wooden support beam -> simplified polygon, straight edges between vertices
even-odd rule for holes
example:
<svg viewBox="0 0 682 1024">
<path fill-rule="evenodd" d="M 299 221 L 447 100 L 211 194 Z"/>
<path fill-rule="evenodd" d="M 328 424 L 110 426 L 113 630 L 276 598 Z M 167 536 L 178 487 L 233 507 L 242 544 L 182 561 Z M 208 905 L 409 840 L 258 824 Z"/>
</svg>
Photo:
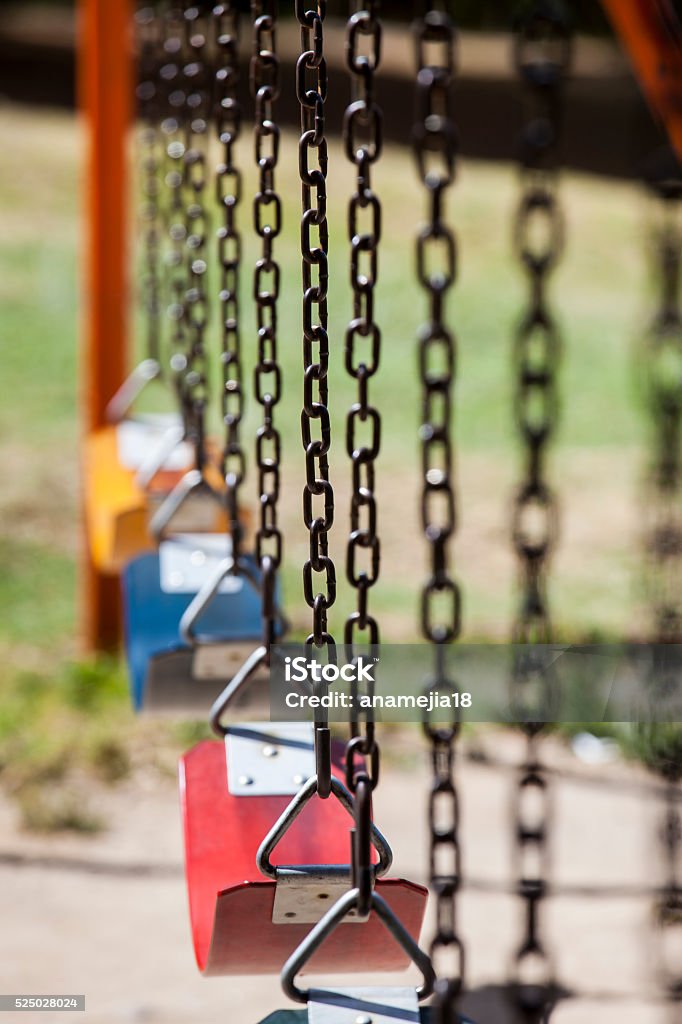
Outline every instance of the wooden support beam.
<svg viewBox="0 0 682 1024">
<path fill-rule="evenodd" d="M 80 0 L 79 89 L 86 130 L 85 223 L 83 246 L 82 298 L 85 316 L 82 323 L 80 399 L 82 431 L 88 432 L 104 424 L 106 405 L 126 375 L 129 316 L 127 270 L 128 261 L 127 238 L 127 138 L 133 110 L 132 0 Z M 118 578 L 100 575 L 90 561 L 85 535 L 81 559 L 80 590 L 82 640 L 89 651 L 115 649 L 120 639 L 120 598 Z"/>
</svg>

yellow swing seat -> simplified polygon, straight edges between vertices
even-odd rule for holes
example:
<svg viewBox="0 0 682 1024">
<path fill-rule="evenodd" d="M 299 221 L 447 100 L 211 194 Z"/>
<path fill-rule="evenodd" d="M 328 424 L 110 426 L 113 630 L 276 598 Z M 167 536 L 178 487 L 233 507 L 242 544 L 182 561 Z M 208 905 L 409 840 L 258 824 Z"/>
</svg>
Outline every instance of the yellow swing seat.
<svg viewBox="0 0 682 1024">
<path fill-rule="evenodd" d="M 191 445 L 179 443 L 173 453 L 153 475 L 144 487 L 140 481 L 141 448 L 135 465 L 135 441 L 144 441 L 145 431 L 151 424 L 142 420 L 126 420 L 121 423 L 96 430 L 86 438 L 84 448 L 84 499 L 86 527 L 91 559 L 96 569 L 103 574 L 116 575 L 134 557 L 158 546 L 149 528 L 150 520 L 166 497 L 193 466 L 194 456 Z M 216 503 L 196 500 L 188 502 L 184 511 L 193 532 L 220 532 L 226 529 L 226 514 Z M 209 467 L 205 475 L 219 492 L 223 488 L 218 468 Z M 155 439 L 158 444 L 161 438 L 157 429 Z"/>
</svg>

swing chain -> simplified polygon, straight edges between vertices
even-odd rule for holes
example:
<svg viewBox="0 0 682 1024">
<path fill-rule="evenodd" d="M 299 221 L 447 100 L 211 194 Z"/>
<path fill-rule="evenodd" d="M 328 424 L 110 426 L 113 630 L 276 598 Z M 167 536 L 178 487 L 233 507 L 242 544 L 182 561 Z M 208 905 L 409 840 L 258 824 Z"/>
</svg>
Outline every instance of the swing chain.
<svg viewBox="0 0 682 1024">
<path fill-rule="evenodd" d="M 182 384 L 189 416 L 190 436 L 195 446 L 197 469 L 202 470 L 205 462 L 205 416 L 208 398 L 207 363 L 205 336 L 208 323 L 208 300 L 204 281 L 207 270 L 206 245 L 208 230 L 208 215 L 204 201 L 206 182 L 208 128 L 210 113 L 210 87 L 207 58 L 206 19 L 198 7 L 187 7 L 184 12 L 185 56 L 183 71 L 186 110 L 185 125 L 185 147 L 183 163 L 183 187 L 184 195 L 186 282 L 184 314 L 188 337 L 187 362 Z"/>
<path fill-rule="evenodd" d="M 280 93 L 280 63 L 276 52 L 277 0 L 252 0 L 253 46 L 249 75 L 251 92 L 255 101 L 254 147 L 256 164 L 259 169 L 259 185 L 253 203 L 254 227 L 262 242 L 261 255 L 255 264 L 253 285 L 258 333 L 258 355 L 254 373 L 254 392 L 263 412 L 263 421 L 256 434 L 256 459 L 258 470 L 260 502 L 260 522 L 256 534 L 256 556 L 261 568 L 263 588 L 264 643 L 269 647 L 276 639 L 275 577 L 282 560 L 282 533 L 278 526 L 277 507 L 280 489 L 281 436 L 273 421 L 274 409 L 281 397 L 281 371 L 277 355 L 277 307 L 280 285 L 280 266 L 273 256 L 273 244 L 281 229 L 281 200 L 274 188 L 280 141 L 280 130 L 273 118 L 273 107 Z"/>
<path fill-rule="evenodd" d="M 445 193 L 454 179 L 458 137 L 451 113 L 451 90 L 455 58 L 455 29 L 446 11 L 430 4 L 424 17 L 415 23 L 417 70 L 416 88 L 417 112 L 413 141 L 417 168 L 429 200 L 429 222 L 418 234 L 416 250 L 417 275 L 429 301 L 429 318 L 419 332 L 419 367 L 422 390 L 422 425 L 420 429 L 423 478 L 421 505 L 422 526 L 431 554 L 431 573 L 422 591 L 421 622 L 423 635 L 435 648 L 435 673 L 426 690 L 456 689 L 448 678 L 445 662 L 445 646 L 459 637 L 461 620 L 461 590 L 449 571 L 448 546 L 456 527 L 455 498 L 452 476 L 453 446 L 450 430 L 455 369 L 456 340 L 445 320 L 445 301 L 456 275 L 456 245 L 454 233 L 444 218 Z M 431 746 L 433 776 L 429 804 L 430 856 L 430 885 L 437 902 L 436 931 L 430 947 L 431 957 L 444 960 L 435 987 L 434 1020 L 442 1024 L 453 1024 L 458 1019 L 456 1003 L 464 983 L 464 946 L 457 932 L 456 899 L 460 884 L 459 810 L 454 774 L 455 742 L 459 732 L 459 720 L 438 727 L 426 719 L 423 727 Z"/>
<path fill-rule="evenodd" d="M 526 454 L 525 475 L 513 501 L 512 539 L 523 577 L 521 602 L 513 632 L 514 644 L 549 644 L 552 635 L 546 591 L 546 569 L 557 539 L 557 499 L 546 478 L 545 461 L 548 446 L 555 433 L 558 415 L 557 374 L 561 340 L 547 300 L 547 283 L 562 254 L 564 227 L 557 196 L 556 151 L 562 127 L 561 95 L 570 60 L 571 42 L 567 18 L 561 0 L 537 0 L 516 20 L 515 63 L 523 86 L 526 111 L 520 146 L 522 193 L 514 228 L 514 248 L 528 278 L 529 301 L 516 335 L 514 357 L 516 372 L 515 416 Z M 552 962 L 540 935 L 540 906 L 546 894 L 549 851 L 550 795 L 545 771 L 539 760 L 538 742 L 542 724 L 520 710 L 526 739 L 526 751 L 517 782 L 515 844 L 519 894 L 525 909 L 524 936 L 515 956 L 513 998 L 525 1020 L 545 1020 L 552 1008 L 554 993 Z M 538 664 L 526 651 L 516 655 L 512 668 L 512 706 L 525 708 L 524 695 L 538 675 Z M 539 668 L 545 706 L 551 705 L 552 671 Z"/>
<path fill-rule="evenodd" d="M 241 198 L 242 178 L 234 159 L 234 151 L 240 134 L 242 114 L 238 96 L 239 56 L 239 10 L 235 0 L 213 7 L 214 36 L 217 54 L 217 68 L 214 79 L 214 108 L 218 140 L 222 148 L 222 158 L 216 169 L 216 199 L 223 219 L 217 233 L 218 248 L 222 378 L 221 409 L 225 435 L 222 459 L 222 472 L 226 486 L 227 509 L 234 561 L 238 564 L 241 550 L 242 530 L 239 514 L 239 489 L 245 477 L 245 455 L 241 444 L 240 427 L 243 414 L 243 401 L 239 312 L 239 268 L 241 256 L 241 236 L 237 226 L 237 209 Z"/>
<path fill-rule="evenodd" d="M 375 74 L 379 67 L 381 55 L 382 25 L 378 17 L 379 2 L 358 0 L 347 24 L 346 61 L 351 77 L 352 99 L 344 114 L 343 136 L 346 155 L 357 171 L 357 185 L 348 205 L 348 233 L 350 244 L 350 277 L 353 294 L 353 316 L 345 332 L 345 367 L 349 376 L 357 382 L 357 398 L 348 412 L 346 426 L 346 447 L 352 469 L 352 492 L 350 510 L 350 528 L 346 556 L 346 573 L 349 584 L 357 591 L 357 608 L 346 618 L 344 642 L 352 655 L 357 632 L 364 633 L 372 650 L 379 644 L 379 627 L 376 618 L 368 612 L 369 591 L 379 578 L 380 555 L 375 490 L 375 462 L 380 450 L 381 419 L 379 410 L 369 400 L 369 382 L 379 368 L 382 331 L 374 318 L 374 295 L 378 274 L 378 251 L 381 233 L 381 204 L 371 185 L 371 166 L 381 157 L 383 112 L 375 101 Z M 364 715 L 364 734 L 361 730 L 358 710 L 353 713 L 350 724 L 352 747 L 346 756 L 351 765 L 355 750 L 372 759 L 372 780 L 376 784 L 379 754 L 372 713 L 369 709 Z M 352 698 L 357 709 L 357 683 L 353 683 Z M 355 783 L 350 770 L 346 776 L 353 789 Z M 364 551 L 366 566 L 357 565 Z M 368 53 L 360 53 L 364 38 Z"/>
<path fill-rule="evenodd" d="M 653 616 L 652 685 L 664 687 L 668 694 L 680 685 L 675 656 L 668 655 L 682 639 L 682 594 L 680 588 L 680 566 L 682 558 L 682 519 L 679 506 L 682 487 L 682 392 L 680 372 L 682 357 L 682 312 L 680 308 L 680 287 L 682 283 L 682 179 L 666 179 L 649 182 L 656 198 L 657 215 L 654 240 L 659 304 L 647 339 L 646 358 L 647 397 L 653 433 L 653 456 L 648 478 L 647 510 L 652 518 L 646 537 L 649 571 L 647 580 Z M 639 728 L 650 766 L 665 780 L 665 807 L 659 835 L 665 867 L 665 880 L 655 907 L 658 944 L 658 972 L 666 997 L 676 1005 L 682 990 L 682 974 L 675 944 L 682 919 L 682 821 L 679 784 L 682 773 L 682 739 L 679 724 L 654 722 Z"/>
<path fill-rule="evenodd" d="M 301 114 L 301 135 L 299 141 L 299 171 L 302 201 L 301 229 L 304 390 L 301 429 L 305 458 L 306 481 L 303 493 L 303 516 L 310 540 L 309 557 L 302 568 L 304 597 L 312 612 L 312 630 L 306 641 L 319 647 L 333 645 L 334 641 L 328 630 L 328 610 L 336 600 L 336 569 L 329 552 L 328 534 L 334 519 L 334 493 L 329 477 L 328 455 L 331 442 L 331 428 L 328 404 L 328 371 L 329 353 L 327 296 L 328 292 L 328 235 L 326 182 L 327 170 L 327 144 L 325 136 L 325 104 L 328 86 L 323 24 L 326 14 L 326 0 L 295 0 L 295 14 L 300 26 L 301 50 L 296 66 L 296 92 Z M 318 794 L 325 800 L 331 793 L 331 738 L 327 713 L 321 710 L 316 712 L 315 725 L 316 770 L 318 775 Z M 324 574 L 323 589 L 315 592 L 313 573 Z M 319 437 L 313 438 L 313 423 L 319 421 Z M 314 497 L 322 500 L 322 509 L 314 510 Z M 317 151 L 316 166 L 311 166 L 312 155 Z"/>
<path fill-rule="evenodd" d="M 159 135 L 160 97 L 158 88 L 160 67 L 161 23 L 153 7 L 143 6 L 136 13 L 136 35 L 139 41 L 139 54 L 138 58 L 139 76 L 136 93 L 142 124 L 139 137 L 141 188 L 143 199 L 140 217 L 142 226 L 144 254 L 141 292 L 146 319 L 146 355 L 160 370 L 161 330 L 161 278 L 160 267 L 162 232 L 160 197 L 160 180 L 162 156 Z"/>
<path fill-rule="evenodd" d="M 654 433 L 654 457 L 649 482 L 651 493 L 647 505 L 653 512 L 653 521 L 647 539 L 651 562 L 651 603 L 653 608 L 655 639 L 660 643 L 679 643 L 682 636 L 682 602 L 679 584 L 679 572 L 682 555 L 682 522 L 679 509 L 680 490 L 682 486 L 682 466 L 680 457 L 682 434 L 682 389 L 679 384 L 679 368 L 682 357 L 682 318 L 679 301 L 682 255 L 681 198 L 673 192 L 659 189 L 660 221 L 657 226 L 655 241 L 657 266 L 660 288 L 659 306 L 648 338 L 647 367 L 648 402 Z"/>
<path fill-rule="evenodd" d="M 167 230 L 168 246 L 166 256 L 168 288 L 167 316 L 170 323 L 170 341 L 171 349 L 170 368 L 186 435 L 190 432 L 191 414 L 184 385 L 188 363 L 186 313 L 187 278 L 185 254 L 186 233 L 184 194 L 184 170 L 185 144 L 183 130 L 185 114 L 185 92 L 182 71 L 186 58 L 186 38 L 182 11 L 170 5 L 164 13 L 164 62 L 161 69 L 161 79 L 164 85 L 164 103 L 167 111 L 160 126 L 165 139 L 166 166 L 165 181 L 168 191 L 167 210 L 168 226 Z"/>
<path fill-rule="evenodd" d="M 666 803 L 661 832 L 661 838 L 666 864 L 666 877 L 657 908 L 658 923 L 661 934 L 661 948 L 660 967 L 663 982 L 666 988 L 666 994 L 672 1003 L 677 1003 L 682 986 L 682 968 L 679 961 L 679 956 L 675 954 L 674 937 L 679 930 L 682 918 L 682 816 L 680 812 L 679 759 L 677 778 L 669 780 L 666 790 Z M 670 929 L 672 942 L 666 943 L 666 929 Z"/>
<path fill-rule="evenodd" d="M 313 628 L 310 640 L 320 647 L 330 642 L 327 626 L 327 610 L 333 605 L 336 595 L 336 577 L 334 564 L 328 553 L 328 533 L 333 523 L 334 497 L 329 477 L 328 455 L 331 439 L 327 380 L 329 348 L 327 328 L 328 252 L 328 230 L 326 206 L 327 145 L 325 137 L 325 102 L 327 91 L 327 72 L 323 49 L 323 21 L 327 10 L 323 0 L 310 9 L 305 0 L 296 0 L 296 15 L 301 27 L 301 54 L 297 60 L 296 77 L 297 97 L 300 105 L 302 134 L 299 143 L 299 168 L 302 187 L 301 241 L 303 297 L 304 402 L 301 419 L 306 471 L 306 483 L 303 496 L 304 521 L 310 535 L 310 556 L 303 566 L 304 598 L 313 611 Z M 313 572 L 325 574 L 325 591 L 314 592 Z M 316 515 L 313 509 L 313 497 L 323 497 L 323 508 Z M 320 438 L 312 438 L 312 423 L 319 419 Z M 317 167 L 310 168 L 310 153 L 317 149 Z M 313 267 L 317 267 L 317 284 L 313 282 Z M 314 228 L 317 232 L 317 245 L 311 238 Z M 312 350 L 318 344 L 317 361 Z M 310 201 L 315 188 L 315 205 Z M 317 323 L 313 308 L 317 307 Z"/>
<path fill-rule="evenodd" d="M 556 376 L 560 352 L 560 338 L 547 302 L 547 280 L 560 258 L 563 246 L 563 219 L 557 199 L 556 149 L 561 129 L 561 93 L 570 58 L 568 25 L 561 3 L 539 0 L 517 21 L 515 55 L 518 73 L 523 83 L 527 110 L 521 141 L 522 194 L 514 228 L 514 246 L 529 281 L 529 303 L 517 333 L 514 354 L 516 374 L 515 416 L 526 449 L 527 463 L 524 479 L 516 495 L 512 523 L 513 543 L 523 571 L 523 595 L 514 638 L 517 643 L 549 642 L 551 631 L 545 588 L 545 567 L 556 541 L 557 524 L 556 498 L 546 479 L 544 463 L 547 446 L 555 434 L 558 411 Z"/>
</svg>

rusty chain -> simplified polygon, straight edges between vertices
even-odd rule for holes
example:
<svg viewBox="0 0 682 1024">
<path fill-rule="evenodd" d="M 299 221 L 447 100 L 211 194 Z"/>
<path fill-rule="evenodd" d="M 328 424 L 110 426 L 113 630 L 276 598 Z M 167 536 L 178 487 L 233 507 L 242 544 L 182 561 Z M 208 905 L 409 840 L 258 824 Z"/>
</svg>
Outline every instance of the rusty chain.
<svg viewBox="0 0 682 1024">
<path fill-rule="evenodd" d="M 526 110 L 520 148 L 522 192 L 514 229 L 515 251 L 528 279 L 529 301 L 516 335 L 514 353 L 516 373 L 515 416 L 525 452 L 525 472 L 514 502 L 512 538 L 521 573 L 521 599 L 511 638 L 516 645 L 548 644 L 553 638 L 546 589 L 546 571 L 557 537 L 557 501 L 546 475 L 546 452 L 555 432 L 558 416 L 557 373 L 560 350 L 559 333 L 548 303 L 548 280 L 563 251 L 563 220 L 557 197 L 557 145 L 560 137 L 562 89 L 570 59 L 570 33 L 561 0 L 536 0 L 524 9 L 515 26 L 515 64 L 523 87 Z M 526 733 L 526 758 L 520 769 L 514 805 L 516 875 L 525 917 L 523 936 L 515 956 L 513 972 L 513 996 L 522 1017 L 529 1022 L 548 1018 L 554 998 L 553 967 L 541 933 L 541 905 L 547 891 L 551 794 L 539 754 L 540 721 L 533 721 L 532 702 L 528 696 L 534 686 L 542 692 L 539 698 L 546 708 L 553 691 L 552 673 L 527 650 L 515 654 L 512 672 L 512 701 Z M 546 721 L 546 711 L 534 717 Z"/>
<path fill-rule="evenodd" d="M 256 532 L 255 551 L 262 572 L 264 641 L 269 647 L 276 639 L 275 583 L 277 571 L 281 563 L 283 540 L 277 517 L 280 488 L 281 435 L 274 423 L 274 409 L 280 400 L 282 380 L 277 350 L 277 305 L 280 288 L 280 266 L 273 254 L 274 241 L 280 233 L 282 220 L 281 200 L 275 189 L 275 176 L 280 144 L 280 131 L 274 119 L 273 109 L 280 92 L 280 64 L 276 49 L 278 0 L 252 0 L 253 45 L 249 76 L 251 92 L 255 101 L 254 156 L 259 173 L 259 185 L 253 203 L 254 228 L 261 241 L 261 254 L 254 267 L 253 292 L 256 307 L 258 354 L 254 374 L 254 393 L 263 411 L 263 421 L 256 434 L 256 458 L 260 504 L 260 521 Z"/>
<path fill-rule="evenodd" d="M 328 236 L 326 179 L 327 173 L 327 144 L 325 136 L 325 103 L 327 92 L 327 69 L 324 54 L 324 19 L 326 15 L 326 0 L 312 4 L 303 0 L 296 0 L 295 13 L 300 26 L 301 52 L 296 64 L 296 91 L 301 113 L 301 134 L 299 142 L 299 170 L 302 200 L 301 232 L 304 392 L 301 427 L 305 459 L 306 481 L 303 494 L 303 517 L 310 539 L 310 554 L 303 567 L 303 595 L 312 612 L 312 629 L 306 643 L 328 648 L 334 641 L 328 630 L 328 610 L 336 600 L 336 569 L 329 552 L 328 535 L 334 520 L 334 492 L 330 481 L 328 456 L 331 440 L 327 377 L 329 357 L 327 294 L 328 290 Z M 331 781 L 331 743 L 328 719 L 322 712 L 315 719 L 315 739 L 319 794 L 324 798 L 329 796 Z M 313 437 L 313 423 L 319 420 L 319 436 Z M 316 590 L 314 573 L 323 576 L 320 586 Z M 316 154 L 316 166 L 311 166 L 312 154 Z"/>
<path fill-rule="evenodd" d="M 379 578 L 380 542 L 377 532 L 377 507 L 375 493 L 375 462 L 380 451 L 381 421 L 379 410 L 370 402 L 369 383 L 380 367 L 381 333 L 374 314 L 375 288 L 378 276 L 378 254 L 381 232 L 381 204 L 371 185 L 371 168 L 381 155 L 383 114 L 375 99 L 375 77 L 381 58 L 382 26 L 378 16 L 379 0 L 364 3 L 358 0 L 352 6 L 346 29 L 346 63 L 351 77 L 351 99 L 343 118 L 343 139 L 346 156 L 356 170 L 356 189 L 349 202 L 347 220 L 350 245 L 350 280 L 353 296 L 353 313 L 345 335 L 345 369 L 357 385 L 357 399 L 352 405 L 346 418 L 346 450 L 351 461 L 352 491 L 350 510 L 350 529 L 346 553 L 346 576 L 357 597 L 356 610 L 349 614 L 345 622 L 344 641 L 348 652 L 352 655 L 360 633 L 372 650 L 380 643 L 379 623 L 368 610 L 369 592 Z M 347 780 L 355 787 L 352 761 L 357 752 L 370 759 L 373 786 L 378 780 L 379 754 L 372 711 L 364 711 L 364 732 L 361 728 L 361 712 L 356 710 L 350 719 L 351 740 L 347 748 Z M 351 696 L 357 709 L 357 683 L 353 683 Z M 360 52 L 364 42 L 369 52 Z M 368 696 L 373 690 L 373 683 L 368 685 Z"/>
<path fill-rule="evenodd" d="M 434 646 L 435 670 L 428 689 L 456 691 L 456 684 L 449 678 L 445 661 L 446 646 L 460 636 L 461 589 L 450 573 L 448 548 L 456 526 L 451 427 L 455 369 L 455 339 L 445 317 L 446 298 L 456 276 L 456 246 L 454 233 L 445 219 L 445 197 L 454 177 L 458 139 L 451 112 L 451 91 L 455 58 L 455 29 L 447 12 L 431 2 L 423 18 L 415 23 L 417 76 L 416 81 L 416 120 L 412 137 L 418 172 L 428 200 L 428 222 L 418 235 L 416 250 L 417 276 L 428 300 L 428 318 L 418 336 L 419 368 L 422 391 L 422 475 L 421 522 L 430 553 L 430 573 L 421 595 L 421 624 L 423 636 Z M 465 960 L 463 943 L 457 931 L 456 904 L 460 881 L 459 805 L 454 776 L 455 743 L 461 726 L 457 719 L 444 726 L 426 720 L 423 727 L 431 745 L 433 776 L 429 803 L 430 885 L 436 899 L 436 931 L 429 950 L 438 976 L 433 1009 L 437 1024 L 453 1024 L 458 1018 L 456 1004 L 463 985 Z"/>
<path fill-rule="evenodd" d="M 235 148 L 240 134 L 242 113 L 238 97 L 239 59 L 239 10 L 235 0 L 213 7 L 213 27 L 217 61 L 214 79 L 214 112 L 217 136 L 222 150 L 221 160 L 216 169 L 216 200 L 221 212 L 221 222 L 217 232 L 218 252 L 222 382 L 221 409 L 224 431 L 222 473 L 225 481 L 228 517 L 234 559 L 237 564 L 241 553 L 242 529 L 239 512 L 239 492 L 245 476 L 245 455 L 241 441 L 241 424 L 243 413 L 243 398 L 239 312 L 239 271 L 241 256 L 241 235 L 236 221 L 242 188 L 241 172 L 235 162 Z"/>
</svg>

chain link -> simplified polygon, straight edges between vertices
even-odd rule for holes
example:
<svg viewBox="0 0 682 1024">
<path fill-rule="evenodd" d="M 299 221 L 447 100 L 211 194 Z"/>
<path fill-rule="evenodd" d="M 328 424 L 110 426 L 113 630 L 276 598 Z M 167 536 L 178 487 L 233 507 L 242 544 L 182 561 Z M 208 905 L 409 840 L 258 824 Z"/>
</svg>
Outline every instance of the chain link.
<svg viewBox="0 0 682 1024">
<path fill-rule="evenodd" d="M 222 148 L 222 157 L 216 171 L 216 200 L 221 212 L 221 223 L 217 233 L 218 251 L 222 381 L 221 411 L 225 433 L 222 460 L 222 471 L 226 485 L 228 517 L 234 558 L 237 563 L 241 552 L 242 530 L 239 514 L 239 490 L 245 475 L 245 454 L 241 442 L 240 429 L 243 413 L 243 400 L 239 308 L 239 269 L 241 257 L 241 236 L 236 223 L 242 188 L 241 172 L 235 162 L 235 148 L 240 134 L 242 114 L 237 92 L 239 73 L 239 12 L 236 0 L 230 2 L 218 4 L 213 8 L 213 21 L 217 63 L 214 84 L 214 112 L 218 140 Z"/>
<path fill-rule="evenodd" d="M 526 112 L 520 147 L 522 193 L 514 229 L 514 248 L 528 279 L 529 301 L 515 339 L 514 358 L 516 373 L 515 416 L 525 452 L 525 472 L 513 504 L 512 539 L 521 572 L 521 598 L 513 631 L 513 643 L 527 645 L 550 643 L 552 632 L 546 589 L 546 571 L 557 537 L 557 502 L 546 476 L 546 452 L 555 433 L 558 416 L 557 373 L 560 350 L 560 336 L 548 303 L 547 284 L 563 250 L 563 220 L 557 197 L 556 149 L 560 134 L 562 89 L 570 58 L 570 39 L 566 17 L 560 2 L 535 0 L 516 22 L 515 62 L 524 90 Z M 540 908 L 547 891 L 551 797 L 546 774 L 539 758 L 538 736 L 543 726 L 533 719 L 532 703 L 527 696 L 534 685 L 541 691 L 539 699 L 546 709 L 553 693 L 552 671 L 526 651 L 516 655 L 512 671 L 512 704 L 525 724 L 527 748 L 518 779 L 515 803 L 515 867 L 525 918 L 523 937 L 515 956 L 513 994 L 524 1020 L 537 1021 L 548 1017 L 554 996 L 553 967 L 540 933 Z M 534 716 L 545 721 L 546 713 Z"/>
<path fill-rule="evenodd" d="M 261 567 L 263 596 L 264 641 L 268 646 L 276 641 L 275 583 L 277 570 L 281 564 L 283 540 L 277 517 L 280 486 L 281 435 L 274 423 L 274 410 L 281 398 L 281 372 L 277 351 L 277 305 L 280 288 L 280 266 L 273 254 L 273 244 L 281 229 L 281 200 L 275 189 L 275 173 L 279 155 L 280 131 L 273 117 L 273 107 L 280 93 L 280 63 L 276 52 L 277 0 L 252 0 L 251 7 L 253 22 L 253 50 L 250 66 L 250 88 L 255 101 L 254 150 L 260 181 L 253 202 L 254 228 L 261 241 L 261 254 L 255 266 L 253 283 L 258 335 L 258 354 L 254 374 L 254 392 L 263 412 L 263 421 L 256 434 L 256 457 L 260 503 L 260 520 L 256 535 L 256 556 Z"/>
<path fill-rule="evenodd" d="M 375 76 L 381 60 L 382 25 L 378 17 L 379 0 L 363 4 L 357 0 L 348 20 L 346 35 L 346 62 L 350 73 L 352 98 L 345 112 L 343 123 L 343 137 L 346 156 L 356 170 L 356 189 L 349 202 L 347 220 L 350 245 L 350 279 L 353 295 L 353 314 L 345 333 L 345 369 L 357 385 L 357 398 L 348 412 L 346 423 L 346 449 L 352 466 L 352 492 L 350 508 L 350 529 L 346 554 L 346 576 L 357 597 L 356 608 L 345 621 L 344 642 L 351 655 L 360 638 L 373 649 L 380 643 L 379 623 L 368 609 L 370 588 L 379 580 L 380 542 L 377 532 L 377 508 L 375 492 L 375 462 L 380 451 L 381 431 L 380 411 L 370 402 L 369 383 L 380 365 L 381 332 L 374 315 L 375 288 L 378 276 L 378 252 L 381 234 L 381 204 L 371 185 L 371 167 L 381 156 L 383 114 L 375 99 Z M 349 765 L 356 751 L 371 759 L 373 785 L 378 778 L 379 753 L 371 709 L 363 715 L 363 730 L 357 710 L 351 719 L 351 742 L 348 755 Z M 351 697 L 358 708 L 357 683 L 353 683 Z M 353 773 L 348 771 L 347 776 L 354 787 Z M 366 694 L 371 697 L 374 687 L 371 683 Z M 363 40 L 368 53 L 362 53 Z"/>
<path fill-rule="evenodd" d="M 428 199 L 428 223 L 419 232 L 416 249 L 417 277 L 428 299 L 428 319 L 418 334 L 419 368 L 422 391 L 422 487 L 421 510 L 422 526 L 430 551 L 430 573 L 421 593 L 421 626 L 424 637 L 434 646 L 435 671 L 428 690 L 456 692 L 456 684 L 449 679 L 445 661 L 445 647 L 460 634 L 461 604 L 460 587 L 450 574 L 448 548 L 455 529 L 455 497 L 452 476 L 453 452 L 451 430 L 456 348 L 455 339 L 445 319 L 446 297 L 456 277 L 456 246 L 454 234 L 444 217 L 445 195 L 454 178 L 458 139 L 451 113 L 451 90 L 455 58 L 455 29 L 447 13 L 430 3 L 424 17 L 415 23 L 417 73 L 416 86 L 416 120 L 412 137 L 418 171 Z M 464 947 L 457 930 L 456 899 L 460 884 L 459 804 L 454 775 L 455 742 L 460 730 L 459 720 L 444 726 L 426 720 L 423 726 L 430 743 L 433 775 L 429 804 L 430 860 L 430 884 L 436 898 L 436 930 L 430 949 L 438 978 L 435 989 L 434 1018 L 439 1024 L 453 1024 L 458 1019 L 456 1005 L 464 981 Z"/>
<path fill-rule="evenodd" d="M 328 288 L 328 237 L 326 180 L 327 172 L 327 144 L 325 136 L 325 103 L 328 87 L 323 28 L 327 0 L 312 4 L 303 0 L 295 0 L 295 13 L 300 26 L 301 52 L 296 64 L 296 91 L 301 113 L 301 134 L 299 142 L 299 172 L 302 189 L 301 248 L 302 255 L 304 391 L 301 425 L 306 474 L 303 496 L 304 523 L 309 532 L 310 552 L 303 568 L 303 589 L 306 602 L 312 610 L 312 630 L 307 641 L 321 647 L 335 643 L 328 631 L 328 610 L 336 600 L 336 569 L 329 552 L 328 535 L 334 520 L 334 493 L 329 478 L 328 454 L 331 441 L 331 428 L 328 404 L 328 371 L 329 353 L 327 296 Z M 331 782 L 331 746 L 328 718 L 321 712 L 314 721 L 319 795 L 328 798 Z M 313 436 L 314 421 L 319 421 L 318 436 Z M 323 576 L 316 590 L 314 573 Z"/>
</svg>

